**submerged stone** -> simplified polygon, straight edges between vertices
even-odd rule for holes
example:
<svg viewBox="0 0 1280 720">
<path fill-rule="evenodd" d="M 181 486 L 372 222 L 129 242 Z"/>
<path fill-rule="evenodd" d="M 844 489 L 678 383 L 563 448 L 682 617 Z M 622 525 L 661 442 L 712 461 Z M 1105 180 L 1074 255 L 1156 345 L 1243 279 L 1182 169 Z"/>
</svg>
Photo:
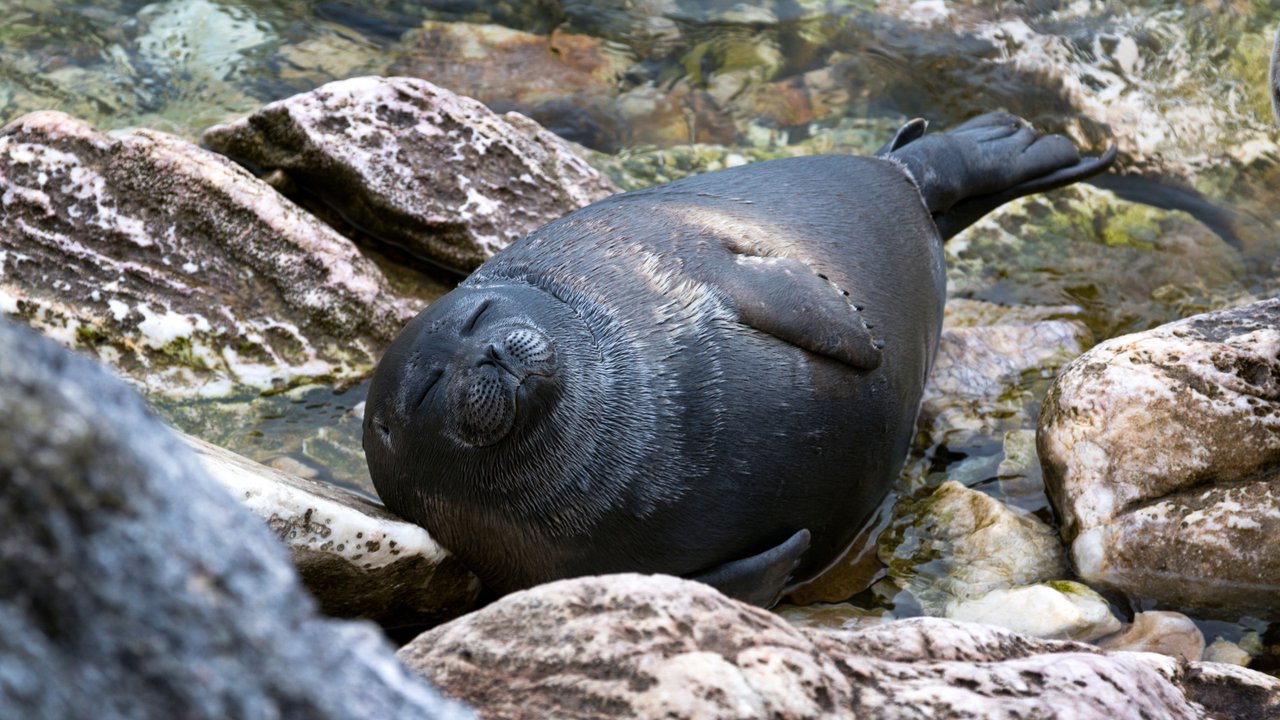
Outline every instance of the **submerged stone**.
<svg viewBox="0 0 1280 720">
<path fill-rule="evenodd" d="M 429 22 L 405 35 L 395 52 L 398 57 L 388 70 L 391 75 L 419 77 L 464 96 L 475 98 L 498 112 L 516 111 L 529 117 L 560 136 L 598 150 L 615 151 L 627 140 L 628 131 L 615 103 L 624 73 L 632 61 L 597 38 L 557 31 L 548 36 L 523 32 L 500 26 L 445 22 Z"/>
<path fill-rule="evenodd" d="M 1280 556 L 1274 552 L 1280 533 L 1280 298 L 1193 317 L 1149 331 L 1115 338 L 1092 349 L 1065 369 L 1047 396 L 1039 427 L 1039 446 L 1048 488 L 1079 575 L 1087 582 L 1104 584 L 1136 597 L 1181 607 L 1274 613 L 1280 610 Z"/>
<path fill-rule="evenodd" d="M 889 569 L 889 577 L 910 590 L 929 614 L 942 615 L 950 602 L 984 595 L 992 591 L 1057 579 L 1065 573 L 1063 550 L 1054 530 L 1032 515 L 1012 509 L 982 493 L 949 480 L 923 500 L 899 502 L 888 530 L 879 537 L 880 559 Z"/>
<path fill-rule="evenodd" d="M 1204 635 L 1190 618 L 1180 613 L 1169 611 L 1147 611 L 1136 613 L 1132 623 L 1126 624 L 1120 632 L 1100 639 L 1098 644 L 1105 649 L 1143 652 L 1156 652 L 1189 661 L 1201 659 L 1206 650 Z M 1248 662 L 1236 662 L 1232 664 L 1245 665 Z M 1214 659 L 1205 656 L 1205 661 Z"/>
<path fill-rule="evenodd" d="M 296 186 L 373 238 L 450 269 L 467 273 L 506 245 L 551 220 L 615 192 L 612 183 L 579 158 L 568 144 L 519 113 L 498 116 L 476 101 L 418 79 L 365 77 L 329 83 L 315 90 L 269 104 L 244 120 L 208 129 L 202 138 L 205 145 L 265 172 L 280 171 Z"/>
<path fill-rule="evenodd" d="M 234 164 L 172 136 L 144 129 L 107 136 L 63 113 L 43 112 L 24 116 L 0 130 L 0 313 L 17 317 L 67 346 L 87 349 L 148 390 L 169 395 L 221 396 L 239 389 L 270 389 L 314 378 L 343 379 L 369 372 L 382 348 L 417 308 L 392 296 L 381 273 L 346 240 Z"/>
</svg>

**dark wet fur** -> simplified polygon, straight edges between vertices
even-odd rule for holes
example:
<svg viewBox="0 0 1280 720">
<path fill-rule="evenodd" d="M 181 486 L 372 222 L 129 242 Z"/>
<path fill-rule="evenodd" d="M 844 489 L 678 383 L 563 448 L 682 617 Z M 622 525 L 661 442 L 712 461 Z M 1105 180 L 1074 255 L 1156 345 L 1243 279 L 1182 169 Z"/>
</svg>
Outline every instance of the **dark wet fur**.
<svg viewBox="0 0 1280 720">
<path fill-rule="evenodd" d="M 998 201 L 1061 184 L 1098 170 L 1110 159 L 1083 160 L 1056 141 L 1038 140 L 1003 116 L 988 116 L 936 137 L 911 123 L 886 147 L 887 159 L 839 156 L 790 158 L 725 170 L 608 198 L 546 225 L 492 258 L 454 291 L 425 310 L 396 340 L 376 371 L 366 409 L 365 446 L 375 487 L 390 509 L 425 526 L 500 594 L 563 577 L 624 571 L 659 572 L 704 579 L 736 597 L 767 605 L 786 587 L 816 576 L 840 556 L 894 483 L 909 446 L 923 388 L 936 351 L 945 293 L 940 225 L 952 233 Z M 516 326 L 546 340 L 550 360 L 526 348 Z"/>
</svg>

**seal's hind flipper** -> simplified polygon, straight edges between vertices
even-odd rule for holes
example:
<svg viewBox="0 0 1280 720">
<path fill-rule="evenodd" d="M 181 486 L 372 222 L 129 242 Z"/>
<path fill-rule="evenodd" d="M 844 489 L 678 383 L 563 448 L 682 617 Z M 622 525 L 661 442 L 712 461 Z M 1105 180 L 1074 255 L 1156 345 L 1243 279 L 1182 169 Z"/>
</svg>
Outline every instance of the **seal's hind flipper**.
<svg viewBox="0 0 1280 720">
<path fill-rule="evenodd" d="M 712 281 L 725 292 L 737 308 L 740 322 L 802 349 L 831 358 L 861 371 L 873 370 L 881 364 L 881 343 L 873 338 L 869 325 L 845 293 L 802 261 L 784 257 L 735 254 L 733 267 L 723 269 Z"/>
<path fill-rule="evenodd" d="M 945 133 L 926 136 L 900 145 L 883 157 L 904 165 L 914 180 L 944 239 L 952 236 L 998 206 L 1015 198 L 1064 186 L 1103 172 L 1114 161 L 1116 154 L 1114 147 L 1099 157 L 1082 158 L 1072 142 L 1061 135 L 1040 135 L 1024 120 L 1008 113 L 994 112 L 977 117 Z"/>
<path fill-rule="evenodd" d="M 915 118 L 904 124 L 895 134 L 893 138 L 874 154 L 878 157 L 883 157 L 922 137 L 925 133 L 927 128 L 927 121 L 920 118 Z"/>
<path fill-rule="evenodd" d="M 770 607 L 778 601 L 791 580 L 791 573 L 797 567 L 804 552 L 810 547 L 810 532 L 805 529 L 797 532 L 781 544 L 757 555 L 727 563 L 690 578 L 712 586 L 729 597 L 762 607 Z"/>
</svg>

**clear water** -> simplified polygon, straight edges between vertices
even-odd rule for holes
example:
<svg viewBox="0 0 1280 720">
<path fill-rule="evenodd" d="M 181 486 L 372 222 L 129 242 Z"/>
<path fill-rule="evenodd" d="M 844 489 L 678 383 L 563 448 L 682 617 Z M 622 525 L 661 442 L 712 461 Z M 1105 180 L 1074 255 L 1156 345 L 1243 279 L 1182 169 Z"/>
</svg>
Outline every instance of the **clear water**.
<svg viewBox="0 0 1280 720">
<path fill-rule="evenodd" d="M 949 247 L 952 295 L 1008 303 L 1078 306 L 1097 340 L 1280 291 L 1280 172 L 1266 90 L 1266 58 L 1280 3 L 1219 0 L 1212 2 L 918 2 L 805 0 L 741 3 L 724 0 L 561 1 L 397 0 L 178 0 L 150 3 L 133 0 L 0 0 L 0 123 L 37 109 L 60 109 L 109 129 L 148 125 L 196 140 L 205 127 L 246 115 L 266 103 L 337 79 L 365 74 L 443 72 L 498 109 L 522 109 L 568 137 L 602 152 L 592 159 L 628 188 L 720 166 L 737 155 L 754 160 L 805 151 L 870 152 L 903 120 L 918 115 L 944 126 L 986 109 L 1005 108 L 1101 151 L 1114 133 L 1064 97 L 1130 93 L 1138 105 L 1179 123 L 1133 122 L 1130 175 L 1109 185 L 1123 197 L 1179 211 L 1154 213 L 1113 201 L 1100 216 L 1067 195 L 1029 206 L 1025 218 L 1006 222 L 1007 229 L 1034 228 L 1018 245 L 984 245 L 979 238 Z M 366 388 L 301 388 L 276 396 L 158 407 L 173 423 L 244 454 L 367 492 L 372 491 L 359 449 L 359 409 Z M 930 485 L 950 476 L 1002 498 L 997 469 L 1004 452 L 997 438 L 970 447 L 918 447 Z M 478 61 L 468 75 L 431 62 L 431 49 L 466 43 L 423 21 L 467 21 L 540 34 Z M 1020 30 L 1059 38 L 1054 62 L 1072 71 L 1068 82 L 1033 67 L 999 62 L 1003 55 L 1018 53 Z M 567 105 L 537 97 L 533 71 L 548 53 L 575 61 L 575 74 L 552 79 L 575 98 Z M 1280 646 L 1280 630 L 1260 620 L 1203 620 L 1208 638 L 1258 632 L 1264 645 Z M 396 281 L 430 297 L 446 291 L 449 280 L 406 272 Z M 1049 379 L 1034 372 L 1010 391 L 1041 394 Z M 1048 518 L 1043 493 L 1007 499 Z M 473 29 L 467 38 L 491 38 L 501 29 Z M 942 9 L 947 14 L 935 25 L 921 20 Z M 1043 212 L 1064 208 L 1059 220 L 1044 221 Z M 1261 667 L 1276 667 L 1275 656 L 1264 655 Z"/>
</svg>

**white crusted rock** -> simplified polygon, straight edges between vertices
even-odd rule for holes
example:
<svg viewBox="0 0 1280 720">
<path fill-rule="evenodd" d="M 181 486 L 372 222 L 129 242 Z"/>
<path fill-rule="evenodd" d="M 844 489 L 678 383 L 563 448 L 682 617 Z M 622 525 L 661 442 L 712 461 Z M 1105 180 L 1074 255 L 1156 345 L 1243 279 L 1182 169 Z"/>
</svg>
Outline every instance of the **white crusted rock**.
<svg viewBox="0 0 1280 720">
<path fill-rule="evenodd" d="M 1045 401 L 1038 442 L 1050 497 L 1057 508 L 1078 574 L 1089 584 L 1100 583 L 1140 597 L 1182 606 L 1268 612 L 1280 607 L 1280 555 L 1273 550 L 1280 541 L 1280 298 L 1229 310 L 1209 313 L 1103 343 L 1073 362 L 1056 381 Z"/>
<path fill-rule="evenodd" d="M 1268 700 L 1257 691 L 1280 685 L 1280 681 L 1244 669 L 1231 677 L 1209 664 L 1180 665 L 1171 658 L 1147 653 L 1107 654 L 1089 645 L 1035 639 L 991 627 L 929 618 L 903 620 L 852 631 L 819 631 L 793 627 L 775 615 L 727 598 L 703 584 L 664 576 L 615 575 L 559 581 L 509 595 L 474 613 L 425 633 L 400 650 L 400 658 L 450 696 L 468 701 L 482 717 L 492 720 L 533 717 L 580 718 L 864 718 L 1061 718 L 1111 720 L 1128 717 L 1203 718 L 1206 711 L 1187 696 L 1217 683 L 1216 707 L 1267 709 Z"/>
<path fill-rule="evenodd" d="M 1147 611 L 1136 613 L 1133 623 L 1125 625 L 1122 631 L 1099 640 L 1099 646 L 1108 649 L 1159 653 L 1190 661 L 1201 659 L 1206 649 L 1204 636 L 1192 620 L 1184 614 L 1170 611 Z"/>
<path fill-rule="evenodd" d="M 1121 629 L 1121 623 L 1112 613 L 1106 600 L 1085 585 L 1068 580 L 1007 589 L 997 589 L 977 598 L 956 600 L 948 604 L 944 615 L 949 619 L 986 624 L 1041 638 L 1090 641 L 1115 633 Z M 1146 649 L 1121 646 L 1117 649 Z"/>
<path fill-rule="evenodd" d="M 368 372 L 385 345 L 416 309 L 394 299 L 382 274 L 346 240 L 230 161 L 162 132 L 136 130 L 109 136 L 63 113 L 38 111 L 0 128 L 0 312 L 15 316 L 68 346 L 81 346 L 148 389 L 173 394 L 224 395 L 237 386 L 262 389 L 315 377 L 350 377 Z"/>
<path fill-rule="evenodd" d="M 475 100 L 455 94 L 421 79 L 363 77 L 330 83 L 312 91 L 269 104 L 246 119 L 207 130 L 201 140 L 211 148 L 267 172 L 284 171 L 289 180 L 375 238 L 403 248 L 420 257 L 461 271 L 470 271 L 501 248 L 547 222 L 616 192 L 612 183 L 575 154 L 568 144 L 526 117 L 513 112 L 500 117 Z"/>
<path fill-rule="evenodd" d="M 431 538 L 425 529 L 395 517 L 378 504 L 340 488 L 273 469 L 196 438 L 183 435 L 183 439 L 194 449 L 209 474 L 264 522 L 288 548 L 305 585 L 318 600 L 327 616 L 371 618 L 389 627 L 432 625 L 458 616 L 472 608 L 480 590 L 479 580 Z"/>
<path fill-rule="evenodd" d="M 889 569 L 889 576 L 911 590 L 929 614 L 942 614 L 948 602 L 981 596 L 995 590 L 1006 589 L 1061 578 L 1066 571 L 1062 546 L 1054 530 L 1033 515 L 1012 509 L 987 495 L 949 480 L 927 497 L 917 501 L 901 501 L 895 508 L 895 518 L 879 540 L 879 558 Z"/>
</svg>

